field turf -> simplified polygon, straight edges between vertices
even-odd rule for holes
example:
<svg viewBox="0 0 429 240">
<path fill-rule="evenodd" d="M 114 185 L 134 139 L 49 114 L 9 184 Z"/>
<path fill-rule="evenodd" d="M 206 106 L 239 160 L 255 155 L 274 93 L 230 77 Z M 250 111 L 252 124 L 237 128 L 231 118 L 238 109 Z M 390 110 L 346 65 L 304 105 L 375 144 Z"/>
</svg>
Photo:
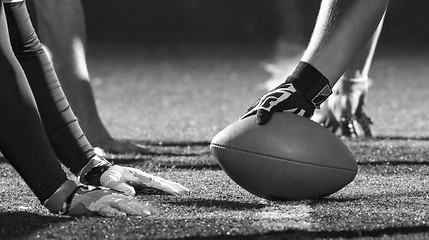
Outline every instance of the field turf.
<svg viewBox="0 0 429 240">
<path fill-rule="evenodd" d="M 409 53 L 381 50 L 376 54 L 371 74 L 374 80 L 370 92 L 367 112 L 374 121 L 375 138 L 344 140 L 353 153 L 359 165 L 359 171 L 355 180 L 339 192 L 320 200 L 277 202 L 261 199 L 243 190 L 228 178 L 211 155 L 208 145 L 212 137 L 241 114 L 264 91 L 264 81 L 270 77 L 262 68 L 263 62 L 269 61 L 270 48 L 252 46 L 168 47 L 150 47 L 94 45 L 88 55 L 93 86 L 102 119 L 112 134 L 123 141 L 130 141 L 147 146 L 156 153 L 149 155 L 127 154 L 120 155 L 108 154 L 108 158 L 116 163 L 143 169 L 153 174 L 182 183 L 193 191 L 181 196 L 162 195 L 151 192 L 138 195 L 141 200 L 151 202 L 162 211 L 159 215 L 147 217 L 107 218 L 91 217 L 75 218 L 53 215 L 43 208 L 22 180 L 4 158 L 0 158 L 0 239 L 315 239 L 429 239 L 429 112 L 428 52 L 422 51 Z"/>
</svg>

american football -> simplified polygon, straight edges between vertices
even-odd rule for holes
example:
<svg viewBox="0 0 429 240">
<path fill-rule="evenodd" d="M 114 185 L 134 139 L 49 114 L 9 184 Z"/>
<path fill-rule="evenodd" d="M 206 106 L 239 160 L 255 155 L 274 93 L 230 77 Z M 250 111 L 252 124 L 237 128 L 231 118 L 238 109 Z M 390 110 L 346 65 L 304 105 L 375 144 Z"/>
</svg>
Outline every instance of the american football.
<svg viewBox="0 0 429 240">
<path fill-rule="evenodd" d="M 317 199 L 331 194 L 341 189 L 353 180 L 357 173 L 357 164 L 352 154 L 340 139 L 322 126 L 306 118 L 287 113 L 275 113 L 272 119 L 268 124 L 261 126 L 256 123 L 254 115 L 234 123 L 225 128 L 212 139 L 210 147 L 213 154 L 227 175 L 239 185 L 248 191 L 260 197 L 272 200 L 284 200 Z"/>
</svg>

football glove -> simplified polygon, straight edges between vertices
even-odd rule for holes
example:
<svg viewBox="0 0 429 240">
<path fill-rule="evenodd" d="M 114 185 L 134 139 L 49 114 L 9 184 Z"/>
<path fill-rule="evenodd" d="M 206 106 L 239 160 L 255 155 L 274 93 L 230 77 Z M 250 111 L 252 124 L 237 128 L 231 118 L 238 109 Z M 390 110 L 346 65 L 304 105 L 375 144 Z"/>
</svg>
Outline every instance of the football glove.
<svg viewBox="0 0 429 240">
<path fill-rule="evenodd" d="M 94 171 L 95 174 L 88 173 L 85 177 L 89 184 L 93 184 L 98 185 L 117 190 L 131 196 L 135 195 L 136 191 L 140 191 L 146 189 L 154 189 L 159 190 L 166 193 L 173 194 L 178 194 L 190 191 L 187 188 L 180 184 L 146 173 L 138 169 L 129 167 L 125 167 L 116 165 L 109 166 L 98 178 L 97 170 Z M 100 169 L 101 173 L 104 170 Z"/>
<path fill-rule="evenodd" d="M 341 130 L 340 135 L 347 137 L 358 137 L 362 136 L 371 137 L 372 133 L 370 127 L 372 123 L 371 119 L 364 113 L 363 108 L 366 102 L 366 97 L 368 90 L 368 79 L 364 78 L 365 79 L 341 79 L 335 86 L 334 94 L 322 105 L 320 110 L 317 110 L 311 119 L 323 125 L 335 133 L 339 129 Z"/>
<path fill-rule="evenodd" d="M 239 120 L 243 119 L 256 114 L 256 120 L 259 125 L 263 125 L 269 122 L 274 112 L 289 112 L 297 115 L 302 116 L 309 118 L 314 114 L 315 107 L 306 100 L 303 94 L 296 90 L 292 83 L 287 83 L 287 82 L 280 85 L 267 93 L 260 98 L 249 108 L 245 114 L 238 119 Z"/>
<path fill-rule="evenodd" d="M 127 196 L 114 190 L 101 187 L 78 185 L 74 182 L 68 179 L 49 199 L 45 201 L 44 206 L 54 213 L 59 213 L 72 216 L 79 216 L 98 215 L 108 217 L 121 217 L 129 215 L 138 215 L 142 216 L 155 214 L 159 211 L 149 204 L 142 202 L 131 196 Z"/>
<path fill-rule="evenodd" d="M 256 115 L 256 120 L 258 124 L 263 125 L 269 122 L 275 112 L 288 112 L 309 118 L 313 115 L 315 109 L 320 107 L 320 104 L 325 101 L 332 92 L 328 79 L 314 67 L 306 62 L 299 62 L 293 73 L 288 77 L 286 81 L 274 89 L 268 92 L 255 102 L 239 120 L 246 118 L 253 115 Z"/>
<path fill-rule="evenodd" d="M 90 162 L 91 168 L 80 175 L 79 180 L 82 183 L 92 185 L 105 187 L 119 191 L 127 195 L 134 196 L 137 190 L 138 191 L 150 189 L 154 189 L 171 194 L 178 194 L 190 191 L 187 188 L 180 184 L 146 173 L 138 169 L 129 167 L 125 167 L 117 165 L 113 165 L 97 156 Z"/>
</svg>

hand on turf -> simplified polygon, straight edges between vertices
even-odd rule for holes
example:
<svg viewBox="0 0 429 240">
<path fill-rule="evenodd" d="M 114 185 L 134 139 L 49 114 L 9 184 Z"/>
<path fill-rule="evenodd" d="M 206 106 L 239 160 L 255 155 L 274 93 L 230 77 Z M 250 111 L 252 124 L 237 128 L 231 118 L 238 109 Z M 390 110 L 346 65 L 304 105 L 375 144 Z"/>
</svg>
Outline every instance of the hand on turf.
<svg viewBox="0 0 429 240">
<path fill-rule="evenodd" d="M 140 216 L 150 215 L 158 213 L 158 210 L 149 204 L 142 202 L 132 196 L 128 196 L 107 188 L 88 186 L 83 185 L 78 187 L 71 199 L 66 208 L 65 214 L 72 216 L 99 215 L 109 217 L 118 217 L 130 215 L 142 215 Z"/>
<path fill-rule="evenodd" d="M 368 90 L 368 80 L 366 79 L 357 81 L 341 79 L 335 87 L 334 94 L 329 97 L 326 102 L 322 104 L 320 109 L 316 110 L 312 120 L 321 124 L 330 130 L 335 133 L 339 129 L 341 130 L 340 135 L 347 137 L 367 136 L 368 137 L 372 136 L 372 134 L 369 126 L 372 122 L 363 111 L 363 107 L 366 101 L 366 97 Z"/>
<path fill-rule="evenodd" d="M 136 191 L 150 188 L 160 190 L 160 191 L 172 194 L 178 194 L 190 191 L 182 185 L 144 172 L 138 169 L 129 167 L 125 167 L 117 165 L 109 165 L 103 172 L 96 171 L 92 172 L 95 174 L 90 173 L 85 176 L 85 180 L 92 185 L 98 185 L 119 191 L 131 196 L 135 195 Z M 96 173 L 98 172 L 102 175 Z"/>
<path fill-rule="evenodd" d="M 275 112 L 289 112 L 297 115 L 302 116 L 309 118 L 313 115 L 315 107 L 306 100 L 303 94 L 302 94 L 290 83 L 287 82 L 280 85 L 267 93 L 260 98 L 249 108 L 245 114 L 238 119 L 239 120 L 243 119 L 256 114 L 256 120 L 259 125 L 263 125 L 269 122 Z"/>
<path fill-rule="evenodd" d="M 335 95 L 331 95 L 325 102 L 321 104 L 320 109 L 317 109 L 311 119 L 312 120 L 320 124 L 325 127 L 332 132 L 335 133 L 340 126 L 340 119 L 337 119 L 334 114 L 332 106 L 337 100 L 336 96 Z"/>
</svg>

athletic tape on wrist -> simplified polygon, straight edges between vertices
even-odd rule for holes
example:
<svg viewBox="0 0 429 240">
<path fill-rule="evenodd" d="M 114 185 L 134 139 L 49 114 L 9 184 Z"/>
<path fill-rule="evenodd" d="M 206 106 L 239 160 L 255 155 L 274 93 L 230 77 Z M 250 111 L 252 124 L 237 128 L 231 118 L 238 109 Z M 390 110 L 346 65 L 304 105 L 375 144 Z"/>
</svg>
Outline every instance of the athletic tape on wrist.
<svg viewBox="0 0 429 240">
<path fill-rule="evenodd" d="M 323 103 L 332 93 L 332 89 L 327 78 L 315 68 L 311 65 L 307 63 L 301 61 L 295 69 L 291 76 L 288 77 L 286 81 L 292 83 L 296 89 L 300 91 L 312 105 L 316 108 L 320 108 L 321 103 Z"/>
</svg>

